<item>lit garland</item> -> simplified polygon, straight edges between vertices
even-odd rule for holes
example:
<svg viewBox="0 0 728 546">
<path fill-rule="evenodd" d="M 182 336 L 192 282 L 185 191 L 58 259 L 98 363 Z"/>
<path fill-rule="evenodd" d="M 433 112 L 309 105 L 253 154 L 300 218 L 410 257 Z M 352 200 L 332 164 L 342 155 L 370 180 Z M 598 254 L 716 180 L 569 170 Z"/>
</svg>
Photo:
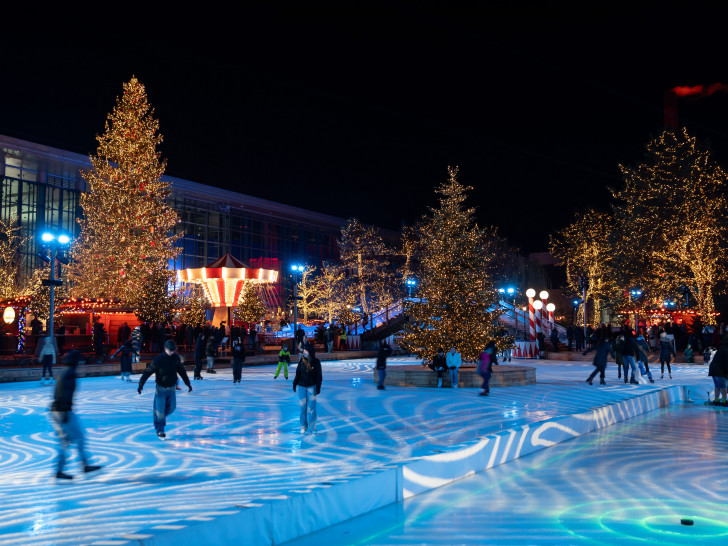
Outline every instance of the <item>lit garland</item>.
<svg viewBox="0 0 728 546">
<path fill-rule="evenodd" d="M 179 251 L 174 244 L 180 235 L 171 235 L 173 228 L 179 221 L 177 213 L 165 203 L 170 191 L 169 184 L 160 180 L 166 166 L 156 149 L 163 139 L 158 132 L 159 125 L 148 102 L 144 86 L 134 77 L 128 82 L 124 84 L 122 97 L 117 99 L 115 109 L 108 116 L 105 133 L 97 138 L 99 145 L 96 156 L 91 158 L 93 169 L 82 174 L 88 185 L 88 190 L 79 197 L 85 216 L 80 220 L 81 232 L 74 244 L 69 272 L 74 294 L 86 296 L 105 296 L 114 295 L 129 302 L 146 289 L 148 278 L 158 269 L 165 266 Z"/>
<path fill-rule="evenodd" d="M 22 307 L 13 307 L 19 314 L 18 324 L 17 351 L 18 353 L 22 353 L 24 349 L 25 341 L 26 312 L 26 308 Z"/>
</svg>

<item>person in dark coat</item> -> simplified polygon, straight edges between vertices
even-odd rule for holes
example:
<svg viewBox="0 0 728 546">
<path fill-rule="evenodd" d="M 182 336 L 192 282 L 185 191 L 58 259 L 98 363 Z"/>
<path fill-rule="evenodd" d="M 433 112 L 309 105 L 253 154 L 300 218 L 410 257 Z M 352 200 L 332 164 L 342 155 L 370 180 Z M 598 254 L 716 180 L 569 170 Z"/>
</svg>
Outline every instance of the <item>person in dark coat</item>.
<svg viewBox="0 0 728 546">
<path fill-rule="evenodd" d="M 624 344 L 622 350 L 622 356 L 624 363 L 625 382 L 627 382 L 627 365 L 631 370 L 631 376 L 629 382 L 632 384 L 638 384 L 636 378 L 637 370 L 636 359 L 635 361 L 637 345 L 633 335 L 631 329 L 625 329 L 624 334 Z"/>
<path fill-rule="evenodd" d="M 728 406 L 728 335 L 724 334 L 722 338 L 722 342 L 710 362 L 708 375 L 713 378 L 715 390 L 713 405 Z"/>
<path fill-rule="evenodd" d="M 438 381 L 438 388 L 442 388 L 442 383 L 443 373 L 447 371 L 448 369 L 446 362 L 446 357 L 442 348 L 438 348 L 438 352 L 433 358 L 432 363 L 430 366 L 433 371 L 437 373 Z"/>
<path fill-rule="evenodd" d="M 197 335 L 194 347 L 194 356 L 195 364 L 194 375 L 193 380 L 202 380 L 201 372 L 206 353 L 206 346 L 204 333 L 201 330 Z"/>
<path fill-rule="evenodd" d="M 378 374 L 378 378 L 377 389 L 381 390 L 385 390 L 384 383 L 386 376 L 386 358 L 392 353 L 391 348 L 385 340 L 381 345 L 378 351 L 376 363 L 376 367 Z"/>
<path fill-rule="evenodd" d="M 539 353 L 539 358 L 542 359 L 544 358 L 545 346 L 545 336 L 543 332 L 539 331 L 537 334 L 537 345 Z"/>
<path fill-rule="evenodd" d="M 553 347 L 554 352 L 558 352 L 559 348 L 559 339 L 558 332 L 556 328 L 553 328 L 550 335 L 550 340 Z"/>
<path fill-rule="evenodd" d="M 156 383 L 156 389 L 153 408 L 153 420 L 155 429 L 159 438 L 164 439 L 166 435 L 165 430 L 167 416 L 174 412 L 176 408 L 176 394 L 177 376 L 181 377 L 184 382 L 188 387 L 188 392 L 192 392 L 192 386 L 179 356 L 176 352 L 177 346 L 174 340 L 170 339 L 165 342 L 163 353 L 155 357 L 142 374 L 139 382 L 138 393 L 142 394 L 144 384 L 151 375 L 155 373 Z"/>
<path fill-rule="evenodd" d="M 121 347 L 126 341 L 130 339 L 131 334 L 131 330 L 127 323 L 128 322 L 124 322 L 119 328 L 117 335 L 117 341 L 119 344 Z"/>
<path fill-rule="evenodd" d="M 322 381 L 322 370 L 320 361 L 315 356 L 315 350 L 313 344 L 306 343 L 303 349 L 302 355 L 296 369 L 296 373 L 293 383 L 293 391 L 296 392 L 299 385 L 301 387 L 298 391 L 300 414 L 301 433 L 304 434 L 308 431 L 313 434 L 315 433 L 317 417 L 316 398 L 320 393 Z"/>
<path fill-rule="evenodd" d="M 66 329 L 65 325 L 61 324 L 56 330 L 56 344 L 58 348 L 58 355 L 61 356 L 64 354 L 65 338 Z"/>
<path fill-rule="evenodd" d="M 79 421 L 73 411 L 73 401 L 76 385 L 76 367 L 83 357 L 79 351 L 75 350 L 68 353 L 65 359 L 68 367 L 57 382 L 50 411 L 50 421 L 60 441 L 58 453 L 56 479 L 72 479 L 73 476 L 64 472 L 64 468 L 66 460 L 66 450 L 71 444 L 75 444 L 82 462 L 84 472 L 87 473 L 99 470 L 102 466 L 90 465 L 88 456 L 85 449 L 84 433 Z"/>
<path fill-rule="evenodd" d="M 663 332 L 660 334 L 659 349 L 659 355 L 661 366 L 661 379 L 664 379 L 664 372 L 665 364 L 667 365 L 669 378 L 672 379 L 671 374 L 671 356 L 676 355 L 671 341 L 667 337 L 667 333 Z"/>
<path fill-rule="evenodd" d="M 576 350 L 579 351 L 583 351 L 584 347 L 584 331 L 581 327 L 576 327 L 574 331 Z"/>
<path fill-rule="evenodd" d="M 483 379 L 480 396 L 487 396 L 489 393 L 489 384 L 492 374 L 492 366 L 498 364 L 497 357 L 497 350 L 495 341 L 491 340 L 486 346 L 485 349 L 481 355 L 478 372 Z"/>
<path fill-rule="evenodd" d="M 121 352 L 120 362 L 121 374 L 121 381 L 126 380 L 127 382 L 131 382 L 132 362 L 132 355 L 137 354 L 134 350 L 131 341 L 127 339 L 111 357 L 112 359 Z"/>
<path fill-rule="evenodd" d="M 145 322 L 141 324 L 140 328 L 142 337 L 142 352 L 150 352 L 151 334 L 151 328 L 149 324 Z"/>
<path fill-rule="evenodd" d="M 188 324 L 185 329 L 185 346 L 188 351 L 194 350 L 195 346 L 196 336 L 196 328 Z"/>
<path fill-rule="evenodd" d="M 251 326 L 248 335 L 250 339 L 250 347 L 252 351 L 255 351 L 257 346 L 257 331 L 255 327 L 256 326 Z"/>
<path fill-rule="evenodd" d="M 232 359 L 233 383 L 241 383 L 242 368 L 246 356 L 246 352 L 241 338 L 238 337 L 233 339 L 231 343 Z"/>
<path fill-rule="evenodd" d="M 104 349 L 104 344 L 106 340 L 106 332 L 103 323 L 99 321 L 96 321 L 93 326 L 93 330 L 95 353 L 97 357 L 97 362 L 100 363 L 103 361 Z"/>
<path fill-rule="evenodd" d="M 616 355 L 612 348 L 611 344 L 603 339 L 602 336 L 598 336 L 596 342 L 593 346 L 582 353 L 584 355 L 588 354 L 592 349 L 596 351 L 593 362 L 595 369 L 589 376 L 586 381 L 589 385 L 593 385 L 592 381 L 596 374 L 600 373 L 600 385 L 606 385 L 605 378 L 605 372 L 607 364 L 607 355 L 610 354 L 616 361 Z"/>
<path fill-rule="evenodd" d="M 573 324 L 569 324 L 566 331 L 568 345 L 566 350 L 570 351 L 573 349 L 574 333 L 574 326 Z"/>
<path fill-rule="evenodd" d="M 207 373 L 212 374 L 218 373 L 213 369 L 215 356 L 215 353 L 217 349 L 216 333 L 214 329 L 210 331 L 210 332 L 206 340 L 206 347 Z"/>
</svg>

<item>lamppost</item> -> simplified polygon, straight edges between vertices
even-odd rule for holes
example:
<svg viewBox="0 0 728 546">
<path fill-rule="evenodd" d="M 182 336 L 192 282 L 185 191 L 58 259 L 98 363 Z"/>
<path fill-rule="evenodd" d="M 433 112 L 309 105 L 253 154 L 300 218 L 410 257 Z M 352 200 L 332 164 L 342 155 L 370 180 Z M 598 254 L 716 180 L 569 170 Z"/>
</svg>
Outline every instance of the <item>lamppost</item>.
<svg viewBox="0 0 728 546">
<path fill-rule="evenodd" d="M 545 335 L 550 333 L 550 323 L 547 327 L 546 325 L 548 322 L 546 314 L 547 312 L 547 300 L 550 294 L 544 290 L 538 293 L 542 303 L 541 310 L 541 316 L 542 328 Z"/>
<path fill-rule="evenodd" d="M 546 308 L 548 312 L 548 315 L 549 325 L 552 332 L 555 327 L 554 314 L 555 308 L 555 304 L 551 303 L 548 303 L 546 307 Z"/>
<path fill-rule="evenodd" d="M 642 296 L 642 292 L 640 288 L 635 288 L 630 291 L 632 304 Z M 638 325 L 639 327 L 639 316 L 635 305 L 634 322 L 634 330 L 637 335 L 639 332 Z"/>
<path fill-rule="evenodd" d="M 298 349 L 296 340 L 297 330 L 297 303 L 299 298 L 297 294 L 298 274 L 306 269 L 304 265 L 294 264 L 290 267 L 293 272 L 294 280 L 294 313 L 293 342 L 293 349 L 292 353 L 296 355 Z"/>
<path fill-rule="evenodd" d="M 406 280 L 406 284 L 408 288 L 409 294 L 409 298 L 413 297 L 412 296 L 412 291 L 414 286 L 416 286 L 417 282 L 414 278 L 409 278 Z"/>
<path fill-rule="evenodd" d="M 589 280 L 587 274 L 581 274 L 579 277 L 579 288 L 583 293 L 583 321 L 584 339 L 588 341 L 587 332 L 587 291 L 589 287 Z"/>
<path fill-rule="evenodd" d="M 56 256 L 56 252 L 61 248 L 69 245 L 71 238 L 66 233 L 48 230 L 43 232 L 41 235 L 42 246 L 50 248 L 51 254 L 50 259 L 43 253 L 39 253 L 39 257 L 44 261 L 50 264 L 50 268 L 49 279 L 42 279 L 42 286 L 50 286 L 50 302 L 49 311 L 48 334 L 52 338 L 54 334 L 55 293 L 55 286 L 62 286 L 62 280 L 55 278 L 55 263 L 57 258 L 60 263 L 68 263 L 67 258 L 62 255 Z"/>
<path fill-rule="evenodd" d="M 534 341 L 536 338 L 536 332 L 534 323 L 535 317 L 534 306 L 534 302 L 533 298 L 535 297 L 536 293 L 534 289 L 530 288 L 526 291 L 526 295 L 528 299 L 529 311 L 529 337 L 530 341 Z"/>
<path fill-rule="evenodd" d="M 575 298 L 572 302 L 574 310 L 573 311 L 573 322 L 575 327 L 576 327 L 577 319 L 577 310 L 580 304 L 580 300 L 576 299 Z"/>
</svg>

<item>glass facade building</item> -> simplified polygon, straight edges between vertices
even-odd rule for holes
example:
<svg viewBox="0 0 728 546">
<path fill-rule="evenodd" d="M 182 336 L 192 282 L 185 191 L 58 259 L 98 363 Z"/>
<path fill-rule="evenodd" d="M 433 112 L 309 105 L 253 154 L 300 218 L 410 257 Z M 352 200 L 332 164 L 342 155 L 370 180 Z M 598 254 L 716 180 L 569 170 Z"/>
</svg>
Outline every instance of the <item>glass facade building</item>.
<svg viewBox="0 0 728 546">
<path fill-rule="evenodd" d="M 292 263 L 320 265 L 323 260 L 338 257 L 336 240 L 344 223 L 343 219 L 181 179 L 165 176 L 164 180 L 171 183 L 170 205 L 178 212 L 180 221 L 176 228 L 185 235 L 180 239 L 181 252 L 171 267 L 175 269 L 203 267 L 227 253 L 252 266 L 280 270 L 279 284 L 271 291 L 277 300 L 269 303 L 282 308 L 289 278 L 287 273 Z M 0 135 L 0 219 L 7 223 L 14 217 L 18 218 L 22 233 L 28 242 L 22 249 L 22 266 L 27 274 L 39 265 L 37 237 L 44 228 L 56 228 L 77 236 L 80 229 L 76 220 L 82 213 L 79 203 L 79 195 L 87 187 L 80 171 L 91 169 L 91 164 L 87 156 Z"/>
</svg>

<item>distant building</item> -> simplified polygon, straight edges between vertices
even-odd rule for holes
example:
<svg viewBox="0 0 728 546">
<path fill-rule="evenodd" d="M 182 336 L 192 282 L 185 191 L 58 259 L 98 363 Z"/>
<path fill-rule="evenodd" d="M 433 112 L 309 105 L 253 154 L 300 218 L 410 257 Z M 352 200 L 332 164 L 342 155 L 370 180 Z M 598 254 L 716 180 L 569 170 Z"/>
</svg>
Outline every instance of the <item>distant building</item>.
<svg viewBox="0 0 728 546">
<path fill-rule="evenodd" d="M 185 235 L 180 240 L 181 253 L 170 267 L 174 269 L 203 267 L 227 253 L 252 266 L 280 270 L 278 285 L 272 291 L 276 302 L 270 302 L 282 308 L 288 286 L 290 265 L 294 263 L 318 265 L 324 260 L 338 257 L 337 238 L 344 223 L 344 219 L 266 200 L 181 179 L 165 176 L 163 180 L 170 182 L 172 190 L 169 203 L 178 213 L 181 221 L 176 228 Z M 79 172 L 91 169 L 90 159 L 86 156 L 6 136 L 0 135 L 0 219 L 7 222 L 16 215 L 19 219 L 23 234 L 30 242 L 22 249 L 23 267 L 27 274 L 39 265 L 37 237 L 41 230 L 50 227 L 67 231 L 77 236 L 81 229 L 75 220 L 82 215 L 78 197 L 87 185 Z"/>
</svg>

